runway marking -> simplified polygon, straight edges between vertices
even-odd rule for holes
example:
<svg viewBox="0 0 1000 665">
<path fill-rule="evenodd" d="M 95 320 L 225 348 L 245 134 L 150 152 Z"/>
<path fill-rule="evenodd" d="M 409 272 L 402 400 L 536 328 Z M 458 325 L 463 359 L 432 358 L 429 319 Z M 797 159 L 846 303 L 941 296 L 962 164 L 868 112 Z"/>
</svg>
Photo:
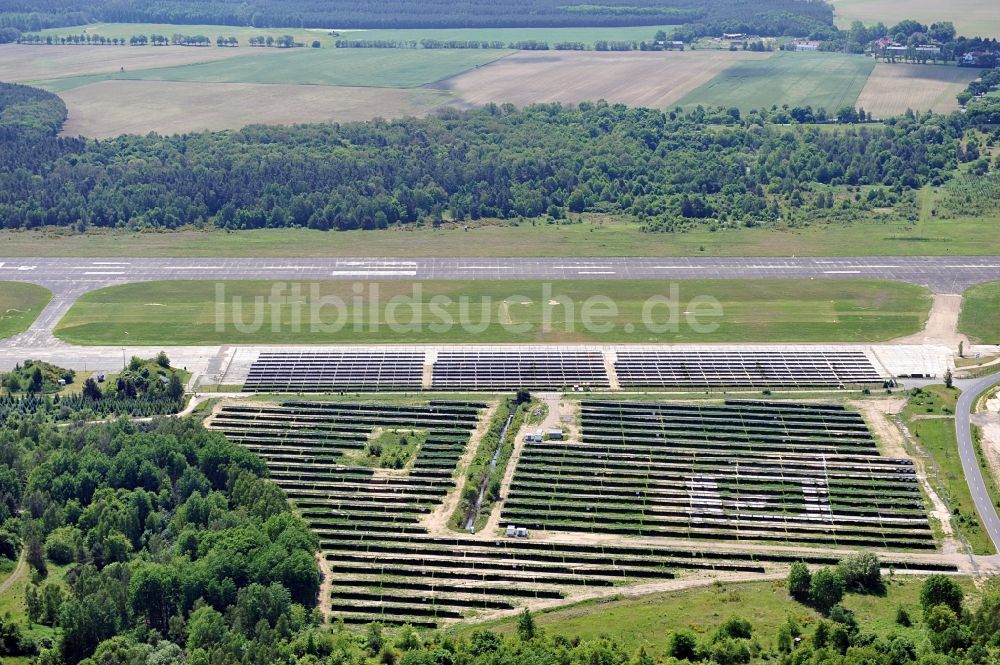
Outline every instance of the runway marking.
<svg viewBox="0 0 1000 665">
<path fill-rule="evenodd" d="M 82 274 L 87 275 L 104 275 L 109 276 L 122 275 L 127 274 L 123 271 L 89 271 Z"/>
<path fill-rule="evenodd" d="M 614 271 L 578 271 L 577 275 L 578 274 L 583 275 L 612 275 L 617 273 Z"/>
<path fill-rule="evenodd" d="M 861 274 L 860 270 L 827 270 L 822 272 L 824 274 Z"/>
<path fill-rule="evenodd" d="M 458 269 L 463 270 L 511 270 L 520 269 L 520 266 L 499 265 L 487 266 L 477 266 L 459 266 Z"/>
<path fill-rule="evenodd" d="M 383 276 L 416 276 L 416 270 L 339 270 L 331 272 L 331 276 L 355 276 L 360 277 Z"/>
<path fill-rule="evenodd" d="M 609 269 L 613 266 L 605 265 L 590 265 L 582 264 L 580 265 L 562 265 L 552 266 L 552 269 L 569 270 L 592 269 Z"/>
<path fill-rule="evenodd" d="M 99 266 L 125 266 L 132 264 L 129 262 L 103 262 L 95 261 L 92 265 Z"/>
<path fill-rule="evenodd" d="M 214 266 L 165 266 L 164 269 L 167 270 L 221 270 L 226 268 L 226 266 L 212 265 Z"/>
</svg>

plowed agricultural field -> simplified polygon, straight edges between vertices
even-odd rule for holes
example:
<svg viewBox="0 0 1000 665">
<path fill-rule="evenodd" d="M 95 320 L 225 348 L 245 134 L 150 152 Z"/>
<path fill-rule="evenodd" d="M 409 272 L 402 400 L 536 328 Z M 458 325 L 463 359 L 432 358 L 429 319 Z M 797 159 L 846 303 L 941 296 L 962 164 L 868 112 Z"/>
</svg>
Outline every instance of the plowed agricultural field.
<svg viewBox="0 0 1000 665">
<path fill-rule="evenodd" d="M 919 111 L 951 112 L 959 108 L 956 97 L 971 81 L 978 77 L 980 70 L 953 66 L 892 63 L 877 63 L 858 99 L 858 105 L 878 117 L 882 118 L 903 113 L 908 109 Z"/>
<path fill-rule="evenodd" d="M 764 59 L 771 55 L 745 52 L 711 51 L 660 52 L 662 53 L 568 52 L 520 52 L 479 68 L 465 72 L 437 85 L 471 105 L 508 102 L 520 105 L 541 102 L 574 103 L 604 99 L 608 102 L 658 108 L 667 108 L 736 62 Z"/>
<path fill-rule="evenodd" d="M 13 44 L 0 45 L 0 80 L 10 82 L 22 82 L 103 73 L 126 72 L 157 67 L 170 67 L 242 57 L 250 55 L 265 56 L 280 53 L 279 49 L 268 49 L 167 46 L 137 48 L 121 46 L 33 46 Z"/>
<path fill-rule="evenodd" d="M 433 90 L 276 84 L 179 82 L 132 80 L 107 80 L 61 93 L 70 113 L 63 131 L 64 135 L 106 138 L 126 133 L 143 134 L 152 131 L 164 134 L 240 128 L 250 124 L 291 124 L 305 122 L 343 122 L 368 120 L 377 115 L 387 119 L 410 115 L 422 115 L 450 101 L 445 93 Z"/>
</svg>

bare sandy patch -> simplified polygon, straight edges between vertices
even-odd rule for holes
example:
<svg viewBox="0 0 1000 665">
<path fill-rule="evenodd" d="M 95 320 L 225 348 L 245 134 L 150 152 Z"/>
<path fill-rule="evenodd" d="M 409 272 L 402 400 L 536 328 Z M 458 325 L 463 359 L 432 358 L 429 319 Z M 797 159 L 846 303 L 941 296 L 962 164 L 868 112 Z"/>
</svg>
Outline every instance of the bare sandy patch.
<svg viewBox="0 0 1000 665">
<path fill-rule="evenodd" d="M 877 63 L 859 97 L 857 105 L 878 117 L 886 117 L 903 113 L 908 109 L 919 111 L 951 112 L 959 108 L 956 97 L 971 81 L 978 77 L 979 70 L 954 66 L 893 63 Z"/>
<path fill-rule="evenodd" d="M 934 294 L 933 303 L 923 330 L 918 333 L 893 340 L 896 344 L 915 344 L 920 345 L 937 344 L 957 350 L 960 342 L 969 347 L 969 339 L 958 332 L 958 321 L 962 304 L 962 296 L 954 294 Z"/>
<path fill-rule="evenodd" d="M 36 46 L 8 44 L 0 46 L 0 80 L 11 82 L 39 80 L 83 75 L 135 70 L 191 64 L 265 53 L 279 53 L 282 49 L 234 48 L 165 46 L 161 47 L 93 46 Z"/>
<path fill-rule="evenodd" d="M 520 52 L 485 66 L 474 69 L 441 82 L 437 86 L 452 92 L 470 105 L 492 103 L 513 103 L 517 105 L 544 102 L 578 103 L 582 101 L 603 99 L 609 102 L 656 108 L 667 108 L 738 60 L 767 58 L 772 54 L 762 53 L 715 51 L 686 51 L 682 52 L 629 52 Z"/>
<path fill-rule="evenodd" d="M 124 80 L 109 80 L 77 88 L 61 94 L 70 113 L 63 131 L 64 135 L 103 138 L 126 134 L 144 134 L 152 131 L 167 134 L 208 130 L 238 129 L 250 124 L 289 124 L 311 122 L 343 122 L 424 114 L 448 102 L 448 96 L 440 91 L 421 89 L 359 88 L 273 84 L 214 83 Z"/>
</svg>

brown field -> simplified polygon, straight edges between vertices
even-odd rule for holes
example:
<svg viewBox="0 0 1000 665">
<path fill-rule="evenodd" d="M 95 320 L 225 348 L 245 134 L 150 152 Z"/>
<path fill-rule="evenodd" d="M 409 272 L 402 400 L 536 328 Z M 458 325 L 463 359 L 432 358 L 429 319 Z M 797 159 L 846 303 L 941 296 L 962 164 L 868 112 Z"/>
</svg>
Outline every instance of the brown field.
<svg viewBox="0 0 1000 665">
<path fill-rule="evenodd" d="M 210 47 L 204 48 L 173 46 L 155 47 L 73 46 L 36 46 L 8 44 L 0 46 L 0 81 L 18 82 L 113 72 L 119 71 L 123 66 L 127 70 L 174 66 L 280 51 L 279 49 L 223 48 Z"/>
<path fill-rule="evenodd" d="M 63 134 L 103 138 L 125 133 L 142 134 L 152 131 L 167 134 L 207 130 L 236 129 L 254 123 L 281 124 L 311 122 L 367 120 L 377 116 L 388 118 L 424 114 L 451 101 L 447 94 L 436 90 L 418 89 L 364 88 L 275 84 L 199 83 L 130 80 L 108 80 L 60 93 L 70 111 Z"/>
<path fill-rule="evenodd" d="M 960 35 L 992 37 L 1000 37 L 1000 12 L 998 8 L 997 0 L 952 0 L 946 3 L 939 0 L 833 0 L 836 23 L 841 27 L 847 28 L 853 20 L 861 20 L 868 25 L 881 21 L 890 26 L 904 19 L 913 19 L 925 24 L 942 21 L 952 21 Z"/>
<path fill-rule="evenodd" d="M 509 102 L 518 105 L 540 102 L 578 103 L 582 101 L 603 99 L 609 102 L 657 108 L 667 108 L 738 60 L 767 57 L 771 54 L 719 51 L 692 51 L 660 53 L 568 52 L 521 52 L 490 64 L 461 74 L 436 85 L 472 105 Z"/>
<path fill-rule="evenodd" d="M 955 96 L 979 75 L 979 70 L 952 66 L 891 63 L 877 63 L 858 99 L 858 106 L 878 117 L 886 117 L 903 113 L 908 109 L 919 111 L 951 112 L 959 108 Z"/>
</svg>

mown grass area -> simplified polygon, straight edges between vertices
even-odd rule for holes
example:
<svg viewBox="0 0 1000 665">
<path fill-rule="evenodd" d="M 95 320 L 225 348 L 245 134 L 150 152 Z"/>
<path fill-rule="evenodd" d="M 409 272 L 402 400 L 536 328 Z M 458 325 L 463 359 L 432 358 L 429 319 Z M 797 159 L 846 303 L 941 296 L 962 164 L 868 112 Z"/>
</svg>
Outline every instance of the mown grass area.
<svg viewBox="0 0 1000 665">
<path fill-rule="evenodd" d="M 17 579 L 0 597 L 0 617 L 9 614 L 13 620 L 23 626 L 28 637 L 37 640 L 45 638 L 54 638 L 56 634 L 56 629 L 38 624 L 29 624 L 27 616 L 26 593 L 28 587 L 31 583 L 34 571 L 28 567 L 28 572 Z M 56 565 L 49 562 L 47 576 L 40 581 L 42 585 L 49 583 L 53 583 L 62 588 L 64 592 L 69 593 L 68 585 L 65 579 L 66 574 L 74 564 Z M 23 663 L 36 662 L 32 658 L 17 659 L 4 656 L 4 663 Z"/>
<path fill-rule="evenodd" d="M 469 49 L 453 50 L 344 49 L 295 48 L 281 53 L 266 53 L 185 65 L 59 78 L 35 83 L 56 93 L 105 80 L 142 80 L 225 83 L 299 84 L 360 87 L 412 88 L 441 80 L 504 57 L 511 51 Z"/>
<path fill-rule="evenodd" d="M 688 107 L 697 105 L 735 107 L 745 111 L 757 108 L 769 108 L 773 105 L 806 106 L 825 109 L 832 113 L 844 106 L 854 106 L 874 66 L 874 60 L 858 55 L 819 53 L 778 52 L 764 60 L 748 60 L 735 63 L 710 80 L 681 99 L 678 105 Z"/>
<path fill-rule="evenodd" d="M 323 282 L 292 285 L 266 281 L 167 281 L 129 284 L 97 290 L 81 297 L 56 328 L 56 335 L 68 342 L 85 345 L 119 344 L 182 345 L 233 343 L 436 343 L 865 342 L 886 340 L 920 331 L 926 319 L 932 298 L 925 289 L 911 284 L 863 280 L 693 280 L 674 282 L 643 280 L 567 280 L 548 283 L 539 281 Z"/>
<path fill-rule="evenodd" d="M 993 282 L 974 286 L 965 292 L 958 324 L 958 330 L 975 342 L 987 344 L 1000 344 L 1000 282 Z"/>
<path fill-rule="evenodd" d="M 998 217 L 984 216 L 945 220 L 925 215 L 918 222 L 836 225 L 818 225 L 796 229 L 744 228 L 714 231 L 705 228 L 682 233 L 647 233 L 636 223 L 601 215 L 585 215 L 583 223 L 555 224 L 526 222 L 520 225 L 507 224 L 449 225 L 440 228 L 422 227 L 369 231 L 328 232 L 304 229 L 270 229 L 233 232 L 189 229 L 166 232 L 135 232 L 116 230 L 100 230 L 77 234 L 64 228 L 26 231 L 0 231 L 5 255 L 12 257 L 188 257 L 463 256 L 849 256 L 1000 255 L 1000 234 L 996 233 Z"/>
<path fill-rule="evenodd" d="M 0 282 L 0 339 L 7 338 L 27 330 L 52 298 L 51 292 L 40 286 L 28 283 L 14 282 Z"/>
<path fill-rule="evenodd" d="M 547 633 L 586 640 L 608 635 L 620 640 L 631 651 L 643 646 L 654 658 L 665 657 L 671 634 L 676 630 L 690 629 L 700 638 L 707 638 L 725 621 L 734 616 L 748 618 L 754 629 L 754 636 L 765 650 L 775 650 L 778 629 L 791 616 L 797 621 L 807 636 L 821 617 L 815 611 L 793 600 L 788 594 L 785 580 L 759 582 L 717 583 L 708 586 L 642 596 L 635 598 L 593 601 L 535 614 L 536 624 Z M 865 631 L 883 635 L 893 633 L 905 634 L 916 640 L 922 639 L 919 623 L 919 593 L 923 578 L 895 575 L 886 578 L 886 593 L 882 596 L 848 594 L 842 604 L 855 612 Z M 451 632 L 457 636 L 469 636 L 474 630 L 488 628 L 504 634 L 515 631 L 516 619 L 505 619 L 478 626 L 457 628 Z M 896 609 L 901 606 L 906 607 L 915 624 L 911 629 L 895 624 Z M 970 578 L 958 578 L 973 606 L 976 589 Z"/>
<path fill-rule="evenodd" d="M 954 414 L 959 391 L 941 386 L 928 386 L 912 393 L 902 413 L 903 420 L 924 451 L 930 456 L 928 472 L 928 478 L 935 490 L 951 511 L 953 525 L 976 554 L 994 554 L 995 550 L 990 539 L 981 522 L 973 500 L 961 465 L 956 436 Z"/>
</svg>

